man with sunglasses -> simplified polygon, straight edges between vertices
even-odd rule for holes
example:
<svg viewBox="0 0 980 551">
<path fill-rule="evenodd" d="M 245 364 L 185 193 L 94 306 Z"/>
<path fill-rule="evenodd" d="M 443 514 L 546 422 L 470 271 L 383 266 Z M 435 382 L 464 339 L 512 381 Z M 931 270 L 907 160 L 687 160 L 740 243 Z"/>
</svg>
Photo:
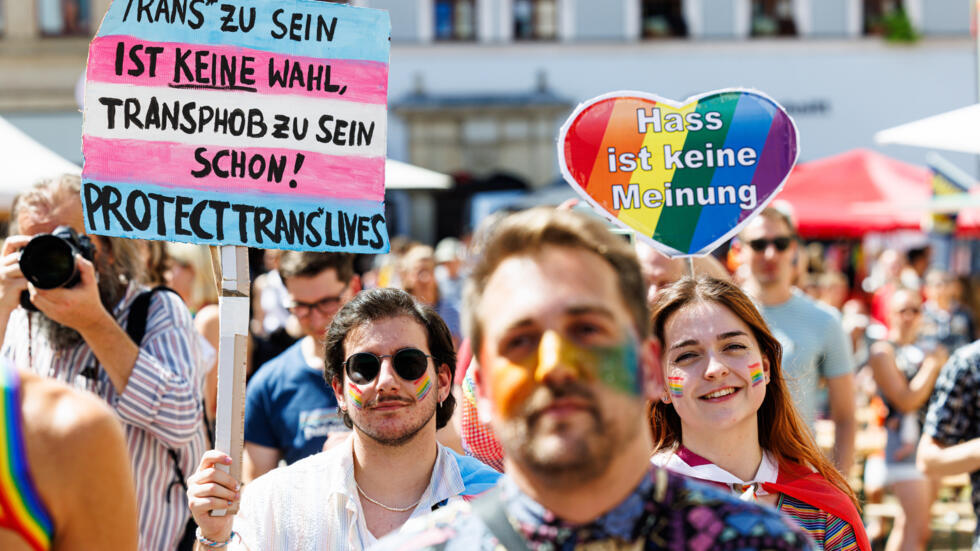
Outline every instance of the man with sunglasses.
<svg viewBox="0 0 980 551">
<path fill-rule="evenodd" d="M 603 223 L 586 215 L 541 208 L 518 213 L 500 221 L 487 241 L 466 285 L 467 330 L 477 362 L 477 392 L 480 417 L 491 422 L 504 450 L 505 477 L 494 490 L 476 500 L 439 511 L 378 545 L 383 550 L 444 549 L 449 551 L 555 549 L 808 549 L 808 539 L 775 512 L 652 466 L 650 459 L 651 441 L 647 402 L 665 395 L 659 348 L 649 336 L 649 318 L 644 281 L 631 245 L 607 230 Z"/>
<path fill-rule="evenodd" d="M 337 403 L 333 391 L 324 379 L 324 346 L 327 330 L 335 314 L 359 289 L 359 279 L 354 273 L 352 256 L 348 254 L 286 251 L 281 257 L 279 270 L 288 294 L 286 306 L 298 322 L 304 336 L 281 354 L 263 365 L 250 380 L 247 387 L 244 434 L 245 444 L 243 478 L 246 483 L 277 467 L 281 459 L 290 464 L 320 451 L 331 433 L 343 433 L 348 431 L 336 413 Z"/>
<path fill-rule="evenodd" d="M 814 301 L 793 286 L 796 271 L 795 264 L 799 247 L 795 225 L 787 214 L 774 207 L 767 207 L 744 228 L 733 246 L 747 270 L 742 284 L 745 291 L 753 298 L 783 349 L 782 367 L 798 410 L 812 430 L 816 421 L 818 388 L 822 378 L 826 383 L 829 414 L 835 425 L 834 457 L 837 468 L 847 476 L 853 463 L 856 429 L 854 383 L 854 365 L 850 342 L 843 330 L 838 313 L 830 307 Z"/>
<path fill-rule="evenodd" d="M 351 437 L 341 444 L 290 466 L 272 472 L 247 486 L 236 518 L 208 516 L 209 509 L 236 505 L 238 483 L 225 473 L 211 468 L 214 464 L 231 460 L 217 450 L 206 453 L 196 474 L 191 477 L 188 493 L 191 509 L 200 526 L 199 541 L 204 545 L 228 545 L 230 549 L 273 550 L 321 549 L 356 550 L 371 546 L 378 538 L 398 530 L 408 520 L 480 493 L 494 486 L 500 474 L 474 459 L 460 456 L 437 443 L 436 430 L 449 422 L 456 404 L 450 391 L 456 360 L 450 333 L 442 319 L 429 307 L 418 303 L 402 290 L 376 289 L 357 294 L 334 318 L 326 340 L 326 375 L 336 395 L 343 420 L 354 429 Z"/>
</svg>

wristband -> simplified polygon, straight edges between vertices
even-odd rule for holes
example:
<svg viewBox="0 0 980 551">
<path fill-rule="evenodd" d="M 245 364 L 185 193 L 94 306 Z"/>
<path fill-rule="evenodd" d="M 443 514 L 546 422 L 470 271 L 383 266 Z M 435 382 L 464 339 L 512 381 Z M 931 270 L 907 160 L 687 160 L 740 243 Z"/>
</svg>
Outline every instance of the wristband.
<svg viewBox="0 0 980 551">
<path fill-rule="evenodd" d="M 203 536 L 199 525 L 194 533 L 198 542 L 210 548 L 224 548 L 235 538 L 236 534 L 233 530 L 228 539 L 222 542 L 213 541 Z"/>
</svg>

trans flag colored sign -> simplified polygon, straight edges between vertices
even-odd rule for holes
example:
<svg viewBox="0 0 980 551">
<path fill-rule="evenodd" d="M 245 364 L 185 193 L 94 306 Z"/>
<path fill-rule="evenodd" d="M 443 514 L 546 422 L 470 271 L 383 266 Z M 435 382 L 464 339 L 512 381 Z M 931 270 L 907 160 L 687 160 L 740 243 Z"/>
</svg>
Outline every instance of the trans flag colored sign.
<svg viewBox="0 0 980 551">
<path fill-rule="evenodd" d="M 281 249 L 375 253 L 389 250 L 383 203 L 390 23 L 387 12 L 312 0 L 114 0 L 89 49 L 84 106 L 82 197 L 87 232 L 99 235 Z"/>
</svg>

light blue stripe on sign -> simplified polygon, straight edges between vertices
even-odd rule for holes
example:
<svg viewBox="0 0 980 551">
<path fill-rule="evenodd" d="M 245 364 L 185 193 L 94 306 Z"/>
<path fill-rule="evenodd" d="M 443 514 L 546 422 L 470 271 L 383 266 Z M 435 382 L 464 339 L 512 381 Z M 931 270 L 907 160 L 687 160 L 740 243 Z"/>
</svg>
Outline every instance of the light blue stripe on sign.
<svg viewBox="0 0 980 551">
<path fill-rule="evenodd" d="M 387 11 L 354 7 L 315 0 L 220 0 L 209 5 L 210 0 L 113 0 L 96 36 L 129 35 L 150 41 L 210 45 L 231 45 L 288 55 L 332 59 L 367 60 L 388 63 L 389 55 L 390 19 Z M 328 39 L 330 35 L 324 29 L 332 29 L 332 40 Z"/>
<path fill-rule="evenodd" d="M 224 193 L 165 187 L 152 185 L 96 181 L 84 179 L 81 193 L 86 231 L 91 234 L 138 239 L 162 240 L 213 245 L 239 245 L 262 248 L 310 251 L 337 251 L 372 254 L 388 252 L 389 246 L 383 201 L 290 198 L 282 196 Z"/>
</svg>

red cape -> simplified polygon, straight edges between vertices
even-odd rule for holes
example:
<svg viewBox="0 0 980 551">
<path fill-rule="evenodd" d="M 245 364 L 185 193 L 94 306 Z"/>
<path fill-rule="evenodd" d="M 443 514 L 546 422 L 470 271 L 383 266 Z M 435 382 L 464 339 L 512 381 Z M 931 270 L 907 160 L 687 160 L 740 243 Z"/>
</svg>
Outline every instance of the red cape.
<svg viewBox="0 0 980 551">
<path fill-rule="evenodd" d="M 838 488 L 834 486 L 821 475 L 806 468 L 798 465 L 780 463 L 779 468 L 779 474 L 776 483 L 764 483 L 762 488 L 771 493 L 780 492 L 818 508 L 839 518 L 851 525 L 859 548 L 863 551 L 870 551 L 871 547 L 864 528 L 863 521 L 855 506 L 848 496 Z"/>
</svg>

